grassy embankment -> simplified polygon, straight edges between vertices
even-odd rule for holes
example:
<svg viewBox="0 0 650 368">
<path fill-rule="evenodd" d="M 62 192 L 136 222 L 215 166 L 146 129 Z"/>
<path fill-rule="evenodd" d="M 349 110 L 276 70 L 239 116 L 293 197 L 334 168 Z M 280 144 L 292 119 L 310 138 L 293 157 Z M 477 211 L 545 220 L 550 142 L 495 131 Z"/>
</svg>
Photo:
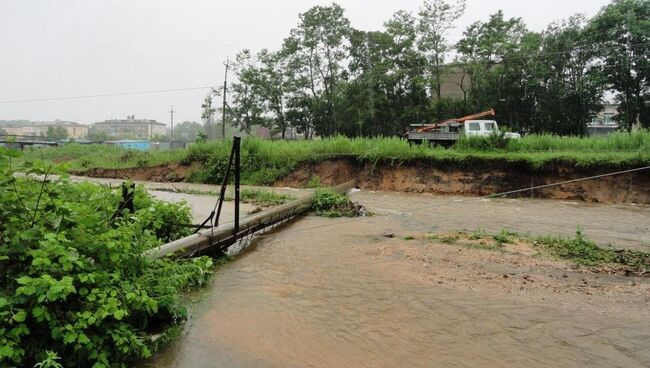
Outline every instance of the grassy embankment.
<svg viewBox="0 0 650 368">
<path fill-rule="evenodd" d="M 603 137 L 560 137 L 548 135 L 531 135 L 518 140 L 503 141 L 488 139 L 470 139 L 461 141 L 451 149 L 423 146 L 411 146 L 404 140 L 397 138 L 378 138 L 352 139 L 341 137 L 309 141 L 267 141 L 247 138 L 242 145 L 242 182 L 246 184 L 269 184 L 287 174 L 302 162 L 317 161 L 339 157 L 347 157 L 368 162 L 384 161 L 393 163 L 417 160 L 427 160 L 447 162 L 463 166 L 474 165 L 493 161 L 524 164 L 534 168 L 553 163 L 563 163 L 584 167 L 636 167 L 650 164 L 650 131 L 641 131 L 631 134 L 621 133 Z M 197 164 L 202 167 L 191 174 L 186 180 L 197 182 L 218 183 L 226 165 L 231 142 L 194 144 L 186 150 L 139 152 L 104 146 L 91 146 L 71 145 L 63 147 L 27 150 L 23 160 L 43 160 L 55 162 L 67 162 L 71 169 L 81 171 L 92 168 L 126 168 L 154 166 L 168 163 Z"/>
</svg>

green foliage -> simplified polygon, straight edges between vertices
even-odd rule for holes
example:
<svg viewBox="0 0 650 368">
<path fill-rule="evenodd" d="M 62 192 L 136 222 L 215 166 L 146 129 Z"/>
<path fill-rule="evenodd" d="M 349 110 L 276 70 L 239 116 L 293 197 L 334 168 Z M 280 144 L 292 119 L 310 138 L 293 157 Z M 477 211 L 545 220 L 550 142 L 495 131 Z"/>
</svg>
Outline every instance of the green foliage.
<svg viewBox="0 0 650 368">
<path fill-rule="evenodd" d="M 171 162 L 179 162 L 186 153 L 182 150 L 138 151 L 100 144 L 93 144 L 89 145 L 74 143 L 58 147 L 27 148 L 23 156 L 17 160 L 17 163 L 28 161 L 34 162 L 42 159 L 48 163 L 67 163 L 69 168 L 73 170 L 81 170 L 93 168 L 129 168 L 155 166 Z"/>
<path fill-rule="evenodd" d="M 457 45 L 450 45 L 446 37 L 465 10 L 465 0 L 425 0 L 417 13 L 400 10 L 384 23 L 383 29 L 368 31 L 353 28 L 340 5 L 314 6 L 301 14 L 297 26 L 291 30 L 279 51 L 263 50 L 256 54 L 247 49 L 239 53 L 234 69 L 238 79 L 230 85 L 234 101 L 228 112 L 233 123 L 248 132 L 253 124 L 267 125 L 283 133 L 288 126 L 296 128 L 307 137 L 344 135 L 349 136 L 399 136 L 412 124 L 428 123 L 495 108 L 499 122 L 525 132 L 584 136 L 589 123 L 601 109 L 605 91 L 613 90 L 616 101 L 620 103 L 617 119 L 626 130 L 638 122 L 644 127 L 650 127 L 650 95 L 648 91 L 650 8 L 648 0 L 614 0 L 590 20 L 578 15 L 549 25 L 541 32 L 530 31 L 521 18 L 509 18 L 501 10 L 469 25 Z"/>
<path fill-rule="evenodd" d="M 555 256 L 572 261 L 578 264 L 592 266 L 604 264 L 612 264 L 623 265 L 628 270 L 633 272 L 646 273 L 650 268 L 650 253 L 627 250 L 617 250 L 610 248 L 603 248 L 599 247 L 592 241 L 585 237 L 579 227 L 574 238 L 552 237 L 548 236 L 535 238 L 535 244 L 542 247 Z"/>
<path fill-rule="evenodd" d="M 540 237 L 537 242 L 544 245 L 553 254 L 561 258 L 573 260 L 577 263 L 587 265 L 595 265 L 613 261 L 612 252 L 598 247 L 594 242 L 589 240 L 585 237 L 580 229 L 577 229 L 575 238 L 564 238 Z"/>
<path fill-rule="evenodd" d="M 46 134 L 47 139 L 56 141 L 59 140 L 63 140 L 69 137 L 66 129 L 64 127 L 60 126 L 48 126 Z"/>
<path fill-rule="evenodd" d="M 502 246 L 505 244 L 510 244 L 514 242 L 514 241 L 513 237 L 517 235 L 516 233 L 510 232 L 506 230 L 501 230 L 499 233 L 492 235 L 493 240 L 497 243 L 498 246 Z"/>
<path fill-rule="evenodd" d="M 273 206 L 286 203 L 295 198 L 289 195 L 277 193 L 268 190 L 250 189 L 246 188 L 241 190 L 240 197 L 242 201 L 246 203 L 250 203 L 261 206 Z"/>
<path fill-rule="evenodd" d="M 650 90 L 647 85 L 650 78 L 650 48 L 647 43 L 650 38 L 650 3 L 646 0 L 615 0 L 605 7 L 590 21 L 585 33 L 589 35 L 590 41 L 595 43 L 596 51 L 602 62 L 600 66 L 602 76 L 607 86 L 619 92 L 615 100 L 620 103 L 616 119 L 623 128 L 629 131 L 638 123 L 646 129 L 650 128 Z"/>
<path fill-rule="evenodd" d="M 25 169 L 27 174 L 47 176 L 46 180 L 17 176 L 9 169 L 6 149 L 0 152 L 0 366 L 77 367 L 125 367 L 134 361 L 151 355 L 151 345 L 145 335 L 183 319 L 186 313 L 179 299 L 179 291 L 204 282 L 211 266 L 211 259 L 201 258 L 187 261 L 149 260 L 142 256 L 143 252 L 168 240 L 187 234 L 188 230 L 170 229 L 170 224 L 190 222 L 189 211 L 184 205 L 160 203 L 137 187 L 134 202 L 135 211 L 122 210 L 119 216 L 114 217 L 121 199 L 119 191 L 88 183 L 70 183 L 65 177 L 53 179 L 49 174 L 61 171 L 36 165 Z"/>
<path fill-rule="evenodd" d="M 405 140 L 397 138 L 348 138 L 340 136 L 327 139 L 294 141 L 274 141 L 249 138 L 243 140 L 241 155 L 242 171 L 242 183 L 252 185 L 269 185 L 286 175 L 303 163 L 315 162 L 335 158 L 349 158 L 364 163 L 386 162 L 395 164 L 415 160 L 425 160 L 454 163 L 460 165 L 474 165 L 481 162 L 502 161 L 523 164 L 535 168 L 550 163 L 562 162 L 585 167 L 600 167 L 607 166 L 632 167 L 650 164 L 650 131 L 641 130 L 633 133 L 618 133 L 603 137 L 563 137 L 551 135 L 530 135 L 517 139 L 506 140 L 498 137 L 464 139 L 451 149 L 433 148 L 424 145 L 410 146 Z M 221 184 L 231 149 L 231 142 L 220 141 L 209 143 L 197 143 L 184 150 L 152 152 L 142 152 L 111 147 L 73 145 L 29 151 L 19 160 L 18 164 L 27 164 L 40 161 L 41 153 L 47 162 L 67 162 L 69 167 L 80 170 L 94 167 L 105 168 L 129 168 L 138 166 L 138 161 L 147 160 L 148 165 L 175 163 L 200 165 L 185 178 L 190 182 Z M 309 183 L 315 185 L 317 179 L 311 178 Z"/>
<path fill-rule="evenodd" d="M 509 143 L 510 139 L 505 136 L 505 131 L 497 132 L 485 137 L 479 136 L 462 136 L 460 140 L 455 144 L 455 148 L 459 150 L 477 150 L 481 151 L 502 150 L 507 148 Z"/>
<path fill-rule="evenodd" d="M 593 266 L 607 266 L 622 270 L 628 273 L 645 275 L 650 269 L 650 253 L 637 251 L 609 248 L 602 248 L 598 246 L 584 235 L 580 228 L 578 228 L 575 237 L 564 237 L 548 236 L 532 237 L 528 235 L 522 235 L 504 229 L 494 235 L 482 230 L 469 232 L 465 231 L 447 234 L 426 234 L 425 238 L 433 241 L 437 241 L 449 244 L 456 244 L 475 249 L 490 250 L 503 250 L 506 244 L 523 243 L 536 247 L 544 254 L 570 261 L 578 265 Z"/>
<path fill-rule="evenodd" d="M 331 189 L 319 189 L 315 192 L 312 204 L 312 208 L 318 215 L 328 217 L 352 217 L 356 216 L 355 206 L 346 195 L 337 192 Z"/>
</svg>

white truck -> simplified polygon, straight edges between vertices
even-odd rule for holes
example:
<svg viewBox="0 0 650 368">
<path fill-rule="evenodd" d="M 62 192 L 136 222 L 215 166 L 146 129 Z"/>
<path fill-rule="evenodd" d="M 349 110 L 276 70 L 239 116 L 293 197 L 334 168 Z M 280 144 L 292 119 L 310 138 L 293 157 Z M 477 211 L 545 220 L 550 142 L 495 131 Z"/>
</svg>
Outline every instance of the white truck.
<svg viewBox="0 0 650 368">
<path fill-rule="evenodd" d="M 495 134 L 499 134 L 499 128 L 496 120 L 477 120 L 480 118 L 491 115 L 495 115 L 494 110 L 490 110 L 485 112 L 457 119 L 453 119 L 434 124 L 418 125 L 413 125 L 412 130 L 407 133 L 407 138 L 409 143 L 420 144 L 425 143 L 439 145 L 447 147 L 451 146 L 462 137 L 481 136 L 485 137 Z M 519 133 L 504 132 L 504 137 L 512 139 L 518 139 L 521 137 Z"/>
</svg>

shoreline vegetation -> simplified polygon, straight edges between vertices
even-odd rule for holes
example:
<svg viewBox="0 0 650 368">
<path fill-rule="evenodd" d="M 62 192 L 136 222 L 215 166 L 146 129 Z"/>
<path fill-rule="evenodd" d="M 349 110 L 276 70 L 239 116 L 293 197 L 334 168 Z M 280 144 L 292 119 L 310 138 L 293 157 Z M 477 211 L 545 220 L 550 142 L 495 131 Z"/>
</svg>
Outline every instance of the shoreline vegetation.
<svg viewBox="0 0 650 368">
<path fill-rule="evenodd" d="M 190 223 L 190 208 L 184 203 L 168 203 L 155 199 L 140 186 L 135 187 L 130 205 L 123 198 L 119 189 L 86 182 L 70 182 L 58 165 L 43 165 L 36 163 L 21 175 L 14 175 L 15 171 L 9 166 L 9 158 L 17 159 L 17 152 L 0 147 L 0 287 L 0 366 L 47 367 L 126 367 L 150 356 L 176 333 L 181 322 L 187 318 L 187 311 L 181 296 L 184 291 L 206 284 L 212 272 L 215 262 L 210 258 L 148 260 L 143 256 L 144 251 L 190 234 L 190 229 L 173 225 Z"/>
<path fill-rule="evenodd" d="M 286 175 L 301 164 L 307 162 L 316 162 L 334 158 L 346 158 L 364 162 L 387 162 L 395 164 L 419 160 L 443 162 L 464 167 L 489 162 L 501 162 L 524 165 L 534 169 L 554 164 L 567 164 L 585 168 L 603 167 L 624 168 L 642 167 L 650 164 L 650 131 L 642 130 L 632 133 L 618 133 L 603 137 L 562 137 L 550 135 L 530 135 L 517 140 L 482 138 L 463 139 L 450 149 L 420 145 L 409 145 L 405 140 L 397 138 L 348 138 L 340 136 L 330 138 L 300 141 L 275 141 L 247 138 L 242 143 L 242 183 L 252 185 L 269 185 Z M 14 160 L 17 168 L 37 162 L 63 164 L 65 168 L 79 174 L 92 169 L 115 169 L 142 168 L 173 164 L 194 166 L 185 181 L 203 183 L 220 183 L 231 147 L 231 141 L 217 141 L 206 143 L 194 143 L 186 149 L 167 151 L 138 151 L 100 145 L 71 144 L 61 147 L 27 148 L 22 157 Z"/>
</svg>

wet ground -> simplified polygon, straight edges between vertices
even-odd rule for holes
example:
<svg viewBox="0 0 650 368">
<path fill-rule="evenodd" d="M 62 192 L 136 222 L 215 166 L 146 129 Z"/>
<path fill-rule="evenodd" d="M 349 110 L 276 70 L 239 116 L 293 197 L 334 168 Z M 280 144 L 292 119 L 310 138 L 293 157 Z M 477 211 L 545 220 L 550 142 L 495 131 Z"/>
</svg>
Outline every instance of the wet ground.
<svg viewBox="0 0 650 368">
<path fill-rule="evenodd" d="M 650 367 L 650 282 L 645 278 L 598 273 L 563 262 L 539 257 L 517 248 L 496 252 L 440 243 L 421 237 L 423 233 L 464 229 L 509 230 L 540 235 L 572 235 L 579 224 L 587 235 L 600 243 L 629 248 L 650 250 L 650 208 L 628 205 L 612 206 L 532 200 L 496 200 L 389 193 L 355 192 L 352 198 L 369 207 L 378 216 L 354 219 L 327 219 L 310 215 L 255 241 L 247 251 L 216 271 L 214 279 L 205 290 L 193 295 L 189 320 L 180 338 L 142 367 L 568 367 Z M 200 198 L 190 199 L 190 204 L 199 208 Z"/>
</svg>

